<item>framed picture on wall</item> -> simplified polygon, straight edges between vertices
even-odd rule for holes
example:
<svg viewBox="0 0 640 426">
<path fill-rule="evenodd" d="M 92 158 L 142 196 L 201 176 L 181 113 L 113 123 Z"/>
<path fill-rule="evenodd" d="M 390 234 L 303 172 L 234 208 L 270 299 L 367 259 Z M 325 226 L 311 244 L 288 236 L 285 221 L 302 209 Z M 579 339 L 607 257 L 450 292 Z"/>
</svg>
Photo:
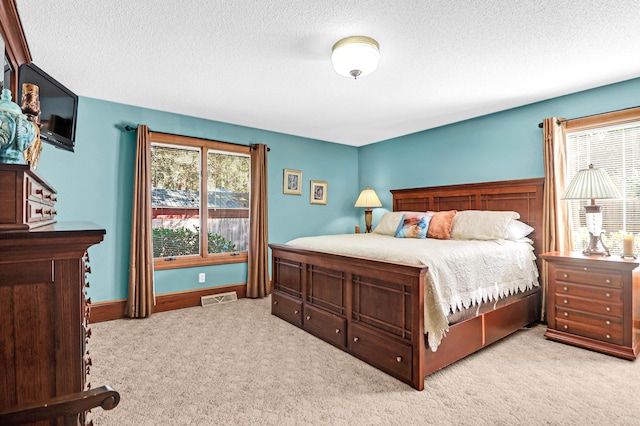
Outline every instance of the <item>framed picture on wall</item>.
<svg viewBox="0 0 640 426">
<path fill-rule="evenodd" d="M 284 169 L 283 186 L 283 193 L 286 194 L 301 195 L 302 187 L 302 171 L 288 169 Z"/>
<path fill-rule="evenodd" d="M 323 181 L 318 181 L 312 180 L 310 190 L 310 204 L 327 204 L 327 189 L 328 183 Z"/>
</svg>

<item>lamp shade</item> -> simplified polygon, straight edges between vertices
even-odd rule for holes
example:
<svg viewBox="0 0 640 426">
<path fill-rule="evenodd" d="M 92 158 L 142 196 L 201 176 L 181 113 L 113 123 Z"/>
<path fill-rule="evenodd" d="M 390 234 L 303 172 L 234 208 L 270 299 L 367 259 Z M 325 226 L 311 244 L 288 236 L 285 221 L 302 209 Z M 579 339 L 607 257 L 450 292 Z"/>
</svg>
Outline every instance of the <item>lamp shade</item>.
<svg viewBox="0 0 640 426">
<path fill-rule="evenodd" d="M 380 55 L 378 43 L 372 38 L 364 36 L 351 36 L 340 40 L 334 44 L 331 58 L 335 71 L 342 76 L 355 78 L 366 76 L 376 70 L 378 66 Z"/>
<path fill-rule="evenodd" d="M 568 200 L 603 199 L 613 199 L 622 197 L 621 193 L 613 181 L 604 169 L 595 168 L 590 163 L 589 168 L 580 170 L 573 178 L 561 199 Z"/>
<path fill-rule="evenodd" d="M 381 207 L 382 205 L 375 191 L 368 187 L 361 192 L 354 206 L 355 207 L 363 207 L 367 208 L 374 207 Z"/>
</svg>

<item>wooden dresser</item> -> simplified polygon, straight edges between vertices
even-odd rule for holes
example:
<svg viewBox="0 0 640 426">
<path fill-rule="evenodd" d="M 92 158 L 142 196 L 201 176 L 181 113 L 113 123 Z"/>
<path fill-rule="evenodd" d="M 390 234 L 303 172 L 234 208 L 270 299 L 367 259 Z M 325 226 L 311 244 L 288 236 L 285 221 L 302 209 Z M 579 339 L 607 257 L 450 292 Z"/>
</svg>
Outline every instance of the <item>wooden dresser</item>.
<svg viewBox="0 0 640 426">
<path fill-rule="evenodd" d="M 547 329 L 545 336 L 553 340 L 574 345 L 627 359 L 637 359 L 640 349 L 640 261 L 633 259 L 622 259 L 618 256 L 586 256 L 579 253 L 567 253 L 551 252 L 539 256 L 548 262 Z"/>
<path fill-rule="evenodd" d="M 91 362 L 85 346 L 91 331 L 87 328 L 88 302 L 85 297 L 86 275 L 89 271 L 86 252 L 89 247 L 102 241 L 105 231 L 92 223 L 81 222 L 77 223 L 57 223 L 33 227 L 25 230 L 0 230 L 0 410 L 82 391 L 87 388 L 86 378 Z M 24 177 L 32 180 L 31 187 L 45 186 L 35 172 L 29 171 L 23 178 L 18 189 L 27 187 Z M 16 175 L 16 168 L 3 166 L 0 170 L 0 182 L 11 181 L 6 174 Z M 0 205 L 1 210 L 20 207 L 14 198 L 1 198 Z M 30 193 L 25 191 L 21 206 L 30 205 Z M 53 420 L 37 424 L 64 424 Z M 84 415 L 80 415 L 79 423 L 84 424 Z"/>
</svg>

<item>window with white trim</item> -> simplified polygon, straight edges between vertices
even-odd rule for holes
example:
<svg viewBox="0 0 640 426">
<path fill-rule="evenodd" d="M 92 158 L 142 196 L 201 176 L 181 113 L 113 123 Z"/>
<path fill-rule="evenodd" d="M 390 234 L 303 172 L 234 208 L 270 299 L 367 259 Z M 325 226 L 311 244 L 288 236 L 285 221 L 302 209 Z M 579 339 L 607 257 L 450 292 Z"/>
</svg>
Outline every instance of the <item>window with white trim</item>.
<svg viewBox="0 0 640 426">
<path fill-rule="evenodd" d="M 567 127 L 566 141 L 567 155 L 567 173 L 566 182 L 570 182 L 577 172 L 593 164 L 595 168 L 604 168 L 623 194 L 623 198 L 619 199 L 596 200 L 596 204 L 602 206 L 603 230 L 602 240 L 612 254 L 622 254 L 622 237 L 624 233 L 633 233 L 635 237 L 634 252 L 638 253 L 640 226 L 640 120 L 611 125 L 611 120 L 606 120 L 606 125 L 596 126 L 592 119 L 588 129 L 571 130 L 571 125 Z M 574 251 L 581 251 L 588 246 L 589 236 L 585 222 L 584 205 L 590 202 L 588 199 L 578 201 L 567 201 L 572 225 L 571 234 Z"/>
</svg>

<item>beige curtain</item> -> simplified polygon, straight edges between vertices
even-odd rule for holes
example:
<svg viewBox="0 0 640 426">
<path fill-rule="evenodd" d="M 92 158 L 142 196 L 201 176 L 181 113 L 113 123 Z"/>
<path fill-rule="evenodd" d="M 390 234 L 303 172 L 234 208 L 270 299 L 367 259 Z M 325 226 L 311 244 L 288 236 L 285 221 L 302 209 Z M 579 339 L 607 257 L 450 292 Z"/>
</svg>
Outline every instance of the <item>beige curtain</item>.
<svg viewBox="0 0 640 426">
<path fill-rule="evenodd" d="M 268 218 L 267 187 L 267 154 L 268 148 L 262 144 L 253 144 L 251 148 L 251 189 L 250 212 L 250 233 L 248 259 L 247 297 L 254 298 L 263 298 L 269 294 L 268 251 Z"/>
<path fill-rule="evenodd" d="M 144 125 L 138 125 L 137 133 L 136 163 L 134 181 L 134 191 L 132 211 L 132 224 L 129 275 L 128 297 L 125 314 L 129 317 L 136 318 L 148 317 L 152 314 L 154 306 L 153 265 L 151 216 L 151 153 L 148 127 Z"/>
<path fill-rule="evenodd" d="M 565 188 L 566 166 L 565 122 L 561 119 L 553 117 L 543 120 L 543 136 L 545 181 L 543 193 L 542 248 L 542 252 L 561 251 L 571 251 L 571 245 L 569 235 L 570 228 L 567 202 L 560 199 Z M 543 291 L 542 320 L 545 320 L 547 299 L 547 263 L 542 261 L 540 279 Z"/>
</svg>

